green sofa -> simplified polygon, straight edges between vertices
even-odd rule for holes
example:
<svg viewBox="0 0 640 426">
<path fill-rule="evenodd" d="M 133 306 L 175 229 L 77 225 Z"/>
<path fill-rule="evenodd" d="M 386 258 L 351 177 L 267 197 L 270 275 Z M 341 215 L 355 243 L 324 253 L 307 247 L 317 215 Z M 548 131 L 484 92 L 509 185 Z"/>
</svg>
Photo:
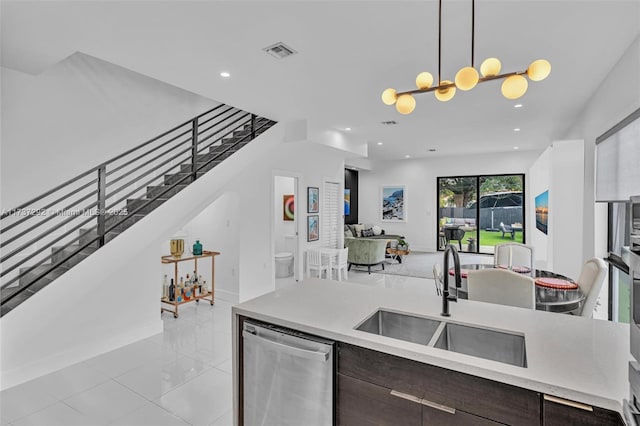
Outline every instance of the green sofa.
<svg viewBox="0 0 640 426">
<path fill-rule="evenodd" d="M 381 264 L 384 271 L 384 265 L 387 243 L 387 239 L 373 238 L 367 238 L 345 237 L 345 247 L 349 248 L 348 255 L 348 269 L 350 270 L 352 265 L 361 266 L 367 266 L 369 275 L 371 272 L 371 266 Z"/>
</svg>

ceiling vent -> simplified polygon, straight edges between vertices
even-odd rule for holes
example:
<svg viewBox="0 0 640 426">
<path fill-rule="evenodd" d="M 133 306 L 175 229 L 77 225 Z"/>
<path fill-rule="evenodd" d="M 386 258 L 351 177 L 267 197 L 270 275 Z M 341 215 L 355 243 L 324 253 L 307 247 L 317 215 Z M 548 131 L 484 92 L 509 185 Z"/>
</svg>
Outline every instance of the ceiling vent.
<svg viewBox="0 0 640 426">
<path fill-rule="evenodd" d="M 389 120 L 391 121 L 383 121 L 380 123 L 387 126 L 396 125 L 397 123 L 397 122 L 393 120 Z"/>
<path fill-rule="evenodd" d="M 281 42 L 277 43 L 262 49 L 266 52 L 272 56 L 278 59 L 282 59 L 289 56 L 293 55 L 297 53 L 297 51 Z"/>
</svg>

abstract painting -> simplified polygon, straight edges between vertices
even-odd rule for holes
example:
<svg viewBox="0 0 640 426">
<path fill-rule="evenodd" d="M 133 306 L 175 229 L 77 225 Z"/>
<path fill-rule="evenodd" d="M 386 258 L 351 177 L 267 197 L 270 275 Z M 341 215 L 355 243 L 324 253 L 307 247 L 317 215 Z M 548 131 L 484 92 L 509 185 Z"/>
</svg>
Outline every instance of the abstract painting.
<svg viewBox="0 0 640 426">
<path fill-rule="evenodd" d="M 315 187 L 308 187 L 307 190 L 308 200 L 308 204 L 307 213 L 319 213 L 319 188 Z"/>
<path fill-rule="evenodd" d="M 536 228 L 542 232 L 548 235 L 548 190 L 535 197 L 535 212 Z"/>
<path fill-rule="evenodd" d="M 294 201 L 294 195 L 293 194 L 289 195 L 283 195 L 283 221 L 294 221 L 294 214 L 295 210 Z"/>
<path fill-rule="evenodd" d="M 308 241 L 317 241 L 319 238 L 319 216 L 317 215 L 311 215 L 307 217 L 308 221 Z"/>
<path fill-rule="evenodd" d="M 351 190 L 349 189 L 344 189 L 344 213 L 345 217 L 350 215 L 351 200 Z"/>
</svg>

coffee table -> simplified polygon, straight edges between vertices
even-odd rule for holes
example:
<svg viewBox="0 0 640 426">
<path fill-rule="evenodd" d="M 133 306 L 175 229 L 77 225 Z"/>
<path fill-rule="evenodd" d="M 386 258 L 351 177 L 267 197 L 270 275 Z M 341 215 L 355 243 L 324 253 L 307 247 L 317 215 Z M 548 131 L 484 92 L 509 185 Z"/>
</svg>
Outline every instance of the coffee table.
<svg viewBox="0 0 640 426">
<path fill-rule="evenodd" d="M 410 250 L 398 250 L 397 248 L 393 248 L 387 247 L 386 252 L 391 258 L 396 260 L 400 263 L 402 263 L 402 258 L 407 255 L 410 254 Z"/>
</svg>

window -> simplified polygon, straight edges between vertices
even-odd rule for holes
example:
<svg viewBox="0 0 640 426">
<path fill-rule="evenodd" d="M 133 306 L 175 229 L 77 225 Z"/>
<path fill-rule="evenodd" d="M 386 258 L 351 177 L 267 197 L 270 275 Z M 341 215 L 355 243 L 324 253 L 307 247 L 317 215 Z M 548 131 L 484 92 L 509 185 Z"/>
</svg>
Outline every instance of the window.
<svg viewBox="0 0 640 426">
<path fill-rule="evenodd" d="M 438 192 L 438 226 L 439 230 L 438 249 L 442 251 L 448 242 L 455 245 L 462 251 L 467 252 L 493 254 L 495 244 L 511 241 L 525 243 L 524 218 L 524 174 L 514 175 L 492 175 L 453 177 L 441 177 L 437 178 Z"/>
</svg>

